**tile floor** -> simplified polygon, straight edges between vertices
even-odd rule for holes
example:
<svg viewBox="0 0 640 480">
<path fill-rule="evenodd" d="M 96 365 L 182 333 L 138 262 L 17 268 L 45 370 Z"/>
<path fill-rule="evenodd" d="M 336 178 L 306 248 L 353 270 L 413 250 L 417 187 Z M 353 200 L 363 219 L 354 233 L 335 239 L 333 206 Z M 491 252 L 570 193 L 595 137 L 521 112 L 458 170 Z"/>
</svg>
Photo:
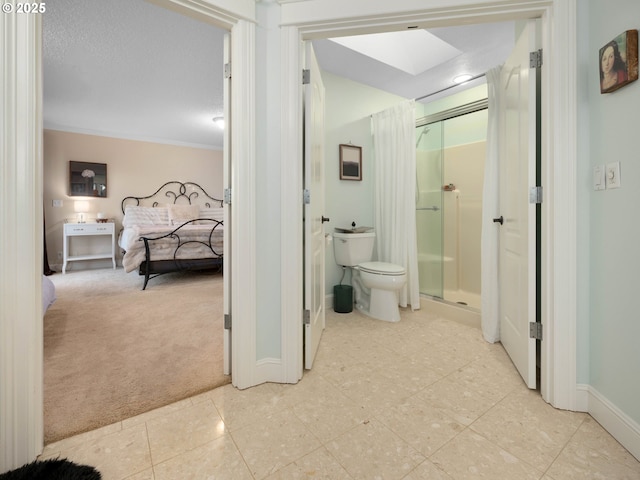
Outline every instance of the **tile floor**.
<svg viewBox="0 0 640 480">
<path fill-rule="evenodd" d="M 640 463 L 613 439 L 599 424 L 586 414 L 555 410 L 525 387 L 501 346 L 484 342 L 478 329 L 425 313 L 405 311 L 399 324 L 374 321 L 357 313 L 343 314 L 327 313 L 327 325 L 313 369 L 296 385 L 264 384 L 241 392 L 230 385 L 97 430 L 47 445 L 41 458 L 62 457 L 98 467 L 105 480 L 262 479 L 403 479 L 407 480 L 496 479 L 540 479 L 544 480 L 587 479 L 640 479 Z"/>
</svg>

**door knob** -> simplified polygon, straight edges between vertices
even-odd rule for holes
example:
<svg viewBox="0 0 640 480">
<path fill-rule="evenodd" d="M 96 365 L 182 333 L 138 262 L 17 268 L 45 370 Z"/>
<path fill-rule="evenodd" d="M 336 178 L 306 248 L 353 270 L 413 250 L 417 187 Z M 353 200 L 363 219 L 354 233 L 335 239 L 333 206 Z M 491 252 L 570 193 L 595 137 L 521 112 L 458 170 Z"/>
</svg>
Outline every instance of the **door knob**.
<svg viewBox="0 0 640 480">
<path fill-rule="evenodd" d="M 321 219 L 322 223 L 329 222 L 330 220 L 330 218 L 322 216 Z"/>
<path fill-rule="evenodd" d="M 493 222 L 496 223 L 500 223 L 502 226 L 504 221 L 503 216 L 499 216 L 501 217 L 495 218 L 494 217 Z"/>
</svg>

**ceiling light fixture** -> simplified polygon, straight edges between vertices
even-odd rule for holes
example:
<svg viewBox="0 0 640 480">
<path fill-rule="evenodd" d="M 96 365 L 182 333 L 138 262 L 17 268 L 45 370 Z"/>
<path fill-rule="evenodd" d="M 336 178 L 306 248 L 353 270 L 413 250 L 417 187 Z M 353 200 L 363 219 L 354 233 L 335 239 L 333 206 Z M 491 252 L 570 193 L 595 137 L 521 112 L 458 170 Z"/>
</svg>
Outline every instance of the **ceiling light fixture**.
<svg viewBox="0 0 640 480">
<path fill-rule="evenodd" d="M 219 128 L 223 129 L 225 124 L 224 119 L 223 117 L 215 117 L 214 116 L 213 121 Z"/>
<path fill-rule="evenodd" d="M 472 79 L 473 77 L 472 75 L 468 74 L 462 74 L 453 78 L 453 82 L 457 84 L 460 84 L 468 81 Z"/>
</svg>

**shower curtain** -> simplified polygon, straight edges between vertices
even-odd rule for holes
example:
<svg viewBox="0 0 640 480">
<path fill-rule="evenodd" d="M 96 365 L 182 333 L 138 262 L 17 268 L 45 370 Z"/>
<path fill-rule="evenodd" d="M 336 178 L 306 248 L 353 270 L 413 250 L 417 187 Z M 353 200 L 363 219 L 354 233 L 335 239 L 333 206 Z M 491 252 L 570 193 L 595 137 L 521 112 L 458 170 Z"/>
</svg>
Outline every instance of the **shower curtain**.
<svg viewBox="0 0 640 480">
<path fill-rule="evenodd" d="M 374 154 L 374 214 L 376 234 L 377 256 L 379 260 L 403 266 L 406 272 L 407 283 L 399 293 L 399 304 L 403 307 L 410 306 L 412 310 L 420 309 L 415 206 L 416 164 L 415 129 L 415 102 L 411 100 L 395 106 L 372 116 L 372 123 Z"/>
<path fill-rule="evenodd" d="M 487 342 L 494 343 L 500 340 L 498 255 L 499 239 L 499 227 L 493 222 L 493 218 L 499 217 L 499 149 L 498 145 L 499 127 L 499 110 L 500 100 L 499 91 L 501 67 L 495 67 L 486 73 L 488 96 L 487 152 L 484 177 L 481 244 L 481 324 L 483 336 Z"/>
</svg>

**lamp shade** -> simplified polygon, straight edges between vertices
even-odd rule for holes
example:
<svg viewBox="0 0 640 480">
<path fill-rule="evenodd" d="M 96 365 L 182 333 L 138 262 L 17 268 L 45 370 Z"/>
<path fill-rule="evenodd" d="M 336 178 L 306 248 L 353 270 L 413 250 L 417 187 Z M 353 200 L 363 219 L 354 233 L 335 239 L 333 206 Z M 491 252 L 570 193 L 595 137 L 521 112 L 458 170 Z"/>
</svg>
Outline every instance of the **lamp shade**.
<svg viewBox="0 0 640 480">
<path fill-rule="evenodd" d="M 74 204 L 74 211 L 77 213 L 85 213 L 89 211 L 89 202 L 87 201 L 75 201 Z"/>
</svg>

